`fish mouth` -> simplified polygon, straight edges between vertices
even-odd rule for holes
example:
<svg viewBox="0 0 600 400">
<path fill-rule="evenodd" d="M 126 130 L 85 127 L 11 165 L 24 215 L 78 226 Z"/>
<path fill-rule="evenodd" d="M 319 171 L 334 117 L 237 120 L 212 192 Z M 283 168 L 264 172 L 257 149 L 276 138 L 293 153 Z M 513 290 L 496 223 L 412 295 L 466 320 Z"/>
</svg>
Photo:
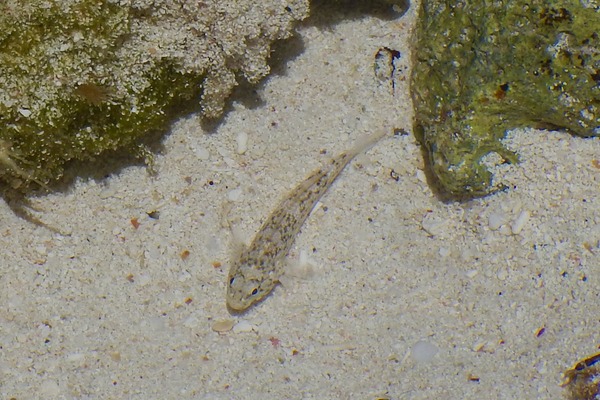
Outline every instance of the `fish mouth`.
<svg viewBox="0 0 600 400">
<path fill-rule="evenodd" d="M 236 301 L 235 299 L 231 298 L 227 298 L 226 301 L 226 306 L 230 313 L 237 314 L 241 313 L 247 310 L 251 305 L 243 302 Z"/>
</svg>

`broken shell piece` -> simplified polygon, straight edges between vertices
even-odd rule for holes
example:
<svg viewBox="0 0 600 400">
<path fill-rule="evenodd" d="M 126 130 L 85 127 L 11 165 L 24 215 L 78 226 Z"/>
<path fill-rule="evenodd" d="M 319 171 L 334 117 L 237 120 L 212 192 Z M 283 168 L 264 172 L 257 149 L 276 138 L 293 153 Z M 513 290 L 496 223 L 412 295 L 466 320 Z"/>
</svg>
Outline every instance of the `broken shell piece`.
<svg viewBox="0 0 600 400">
<path fill-rule="evenodd" d="M 231 330 L 235 324 L 233 320 L 219 320 L 214 323 L 212 327 L 212 330 L 219 333 L 227 332 Z"/>
</svg>

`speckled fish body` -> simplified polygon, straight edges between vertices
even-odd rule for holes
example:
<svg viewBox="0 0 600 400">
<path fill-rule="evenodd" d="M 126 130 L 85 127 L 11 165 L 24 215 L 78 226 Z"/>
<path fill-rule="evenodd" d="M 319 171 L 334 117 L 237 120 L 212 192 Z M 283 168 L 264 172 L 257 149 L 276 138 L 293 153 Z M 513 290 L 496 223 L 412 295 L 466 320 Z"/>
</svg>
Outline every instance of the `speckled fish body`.
<svg viewBox="0 0 600 400">
<path fill-rule="evenodd" d="M 264 223 L 249 246 L 242 251 L 239 257 L 231 266 L 228 276 L 228 286 L 226 298 L 227 306 L 234 311 L 243 311 L 269 294 L 278 282 L 284 271 L 285 258 L 291 248 L 300 229 L 316 204 L 326 192 L 349 162 L 358 154 L 368 149 L 384 136 L 383 133 L 368 136 L 359 141 L 353 149 L 343 152 L 313 172 L 284 198 Z"/>
</svg>

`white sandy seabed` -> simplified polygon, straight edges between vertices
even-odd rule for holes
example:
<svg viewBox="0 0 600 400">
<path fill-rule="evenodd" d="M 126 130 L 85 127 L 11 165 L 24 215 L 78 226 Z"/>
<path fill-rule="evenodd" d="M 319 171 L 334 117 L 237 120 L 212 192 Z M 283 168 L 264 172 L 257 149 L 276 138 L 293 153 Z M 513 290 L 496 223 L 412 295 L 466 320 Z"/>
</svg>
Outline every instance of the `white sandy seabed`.
<svg viewBox="0 0 600 400">
<path fill-rule="evenodd" d="M 401 18 L 389 20 L 367 17 L 322 26 L 313 19 L 299 29 L 303 46 L 256 93 L 263 102 L 237 101 L 214 133 L 203 130 L 196 115 L 178 121 L 164 141 L 165 150 L 157 159 L 157 176 L 150 176 L 143 167 L 130 166 L 103 180 L 80 179 L 66 192 L 34 199 L 38 218 L 66 234 L 57 234 L 16 217 L 6 205 L 1 206 L 0 397 L 4 399 L 310 399 L 561 399 L 561 373 L 579 359 L 594 353 L 600 343 L 599 299 L 600 225 L 600 139 L 579 139 L 564 133 L 527 130 L 510 133 L 506 144 L 520 153 L 522 164 L 498 168 L 495 175 L 511 188 L 505 192 L 467 203 L 441 204 L 426 183 L 422 155 L 412 135 L 390 136 L 353 162 L 313 212 L 288 258 L 302 261 L 268 299 L 244 315 L 229 315 L 223 301 L 234 230 L 248 241 L 281 197 L 328 157 L 349 147 L 360 136 L 380 129 L 411 128 L 412 113 L 407 88 L 410 61 L 407 40 L 415 17 L 412 9 Z M 401 52 L 392 81 L 378 78 L 373 70 L 375 54 L 384 46 Z"/>
</svg>

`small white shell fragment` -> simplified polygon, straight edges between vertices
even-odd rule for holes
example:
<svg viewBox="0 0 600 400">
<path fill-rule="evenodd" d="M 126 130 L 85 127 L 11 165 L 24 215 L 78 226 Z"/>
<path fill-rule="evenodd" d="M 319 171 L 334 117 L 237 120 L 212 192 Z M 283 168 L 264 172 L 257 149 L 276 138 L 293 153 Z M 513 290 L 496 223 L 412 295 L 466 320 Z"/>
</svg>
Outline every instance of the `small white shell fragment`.
<svg viewBox="0 0 600 400">
<path fill-rule="evenodd" d="M 489 228 L 493 231 L 498 230 L 501 226 L 507 222 L 508 218 L 505 213 L 499 212 L 492 212 L 488 217 L 488 224 Z"/>
<path fill-rule="evenodd" d="M 60 393 L 60 388 L 57 382 L 53 380 L 47 380 L 43 382 L 42 382 L 40 386 L 39 387 L 39 393 L 45 396 L 58 396 Z"/>
<path fill-rule="evenodd" d="M 415 361 L 420 362 L 429 362 L 436 355 L 439 350 L 435 345 L 429 342 L 423 341 L 418 341 L 412 346 L 411 351 L 411 356 Z"/>
<path fill-rule="evenodd" d="M 427 213 L 424 217 L 421 223 L 422 227 L 426 232 L 432 236 L 435 236 L 441 234 L 445 231 L 447 225 L 447 221 L 441 219 L 437 216 L 432 213 Z"/>
<path fill-rule="evenodd" d="M 242 320 L 233 326 L 233 332 L 236 333 L 247 333 L 252 331 L 253 327 L 249 322 L 245 320 Z"/>
<path fill-rule="evenodd" d="M 210 156 L 209 150 L 203 147 L 196 147 L 192 149 L 199 160 L 207 160 L 211 157 Z"/>
<path fill-rule="evenodd" d="M 140 286 L 144 286 L 148 284 L 152 281 L 152 277 L 150 275 L 143 273 L 136 279 L 136 281 Z"/>
<path fill-rule="evenodd" d="M 469 279 L 473 279 L 477 274 L 478 276 L 479 271 L 475 269 L 474 269 L 467 272 L 466 275 Z"/>
<path fill-rule="evenodd" d="M 237 188 L 228 192 L 227 195 L 228 200 L 232 201 L 233 202 L 239 202 L 242 197 L 243 192 L 241 188 Z"/>
<path fill-rule="evenodd" d="M 416 172 L 416 176 L 418 180 L 422 183 L 427 183 L 427 178 L 425 172 L 422 170 L 418 169 Z"/>
<path fill-rule="evenodd" d="M 116 185 L 111 185 L 109 186 L 104 188 L 99 194 L 99 198 L 103 200 L 106 199 L 114 197 L 116 193 Z"/>
<path fill-rule="evenodd" d="M 508 224 L 504 224 L 500 226 L 500 228 L 496 231 L 504 235 L 508 236 L 513 234 L 512 229 L 511 231 L 511 226 L 507 225 Z"/>
<path fill-rule="evenodd" d="M 444 247 L 440 247 L 439 251 L 439 255 L 442 257 L 448 257 L 451 253 L 451 252 L 448 248 Z"/>
<path fill-rule="evenodd" d="M 66 356 L 67 361 L 72 362 L 78 364 L 80 364 L 85 361 L 85 354 L 81 353 L 71 353 Z"/>
<path fill-rule="evenodd" d="M 73 33 L 72 36 L 74 42 L 78 42 L 84 39 L 84 35 L 81 32 L 77 31 Z"/>
<path fill-rule="evenodd" d="M 212 330 L 219 333 L 226 332 L 231 330 L 235 324 L 233 320 L 229 319 L 227 320 L 219 320 L 215 322 L 212 326 Z"/>
<path fill-rule="evenodd" d="M 248 139 L 248 134 L 242 131 L 237 133 L 236 140 L 237 147 L 236 150 L 237 154 L 241 155 L 245 153 L 247 151 Z"/>
<path fill-rule="evenodd" d="M 187 328 L 196 328 L 198 325 L 199 327 L 199 322 L 200 322 L 196 316 L 192 315 L 191 315 L 183 321 L 183 326 L 185 326 Z"/>
<path fill-rule="evenodd" d="M 528 211 L 524 210 L 519 215 L 512 224 L 511 226 L 511 230 L 514 235 L 519 234 L 522 230 L 530 218 L 530 214 Z"/>
<path fill-rule="evenodd" d="M 32 112 L 28 109 L 21 108 L 17 110 L 21 115 L 27 118 L 31 116 Z"/>
<path fill-rule="evenodd" d="M 496 277 L 501 281 L 505 281 L 508 277 L 509 273 L 507 269 L 508 268 L 500 268 L 497 272 Z"/>
</svg>

